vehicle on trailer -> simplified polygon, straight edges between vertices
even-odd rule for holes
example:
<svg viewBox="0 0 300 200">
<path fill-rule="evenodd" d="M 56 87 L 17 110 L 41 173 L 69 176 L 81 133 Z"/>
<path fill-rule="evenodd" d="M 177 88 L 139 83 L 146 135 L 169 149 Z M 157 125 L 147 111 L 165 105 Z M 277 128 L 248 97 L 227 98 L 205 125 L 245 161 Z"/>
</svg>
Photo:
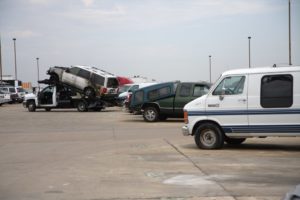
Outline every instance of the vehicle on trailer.
<svg viewBox="0 0 300 200">
<path fill-rule="evenodd" d="M 187 104 L 184 108 L 185 124 L 182 128 L 183 135 L 192 135 L 198 147 L 204 149 L 217 149 L 222 147 L 224 142 L 235 145 L 243 143 L 248 137 L 262 137 L 277 136 L 281 137 L 296 136 L 300 136 L 300 66 L 295 67 L 277 67 L 242 69 L 224 72 L 217 82 L 214 84 L 208 94 L 201 97 Z"/>
<path fill-rule="evenodd" d="M 116 76 L 110 73 L 91 66 L 82 66 L 76 65 L 69 68 L 65 67 L 57 67 L 59 66 L 51 67 L 47 72 L 50 76 L 50 80 L 54 83 L 62 83 L 72 87 L 86 96 L 91 98 L 96 97 L 102 97 L 102 99 L 111 100 L 116 98 L 118 94 L 118 90 L 119 84 L 118 80 Z"/>
<path fill-rule="evenodd" d="M 25 99 L 23 103 L 23 106 L 28 109 L 29 112 L 33 112 L 37 109 L 44 109 L 49 112 L 51 109 L 64 108 L 77 108 L 78 111 L 82 112 L 90 110 L 99 111 L 105 108 L 105 102 L 104 102 L 98 98 L 86 98 L 76 92 L 71 88 L 64 85 L 60 85 L 56 84 L 57 85 L 50 85 L 45 88 L 41 91 L 36 94 L 36 95 L 32 93 L 25 95 Z"/>
<path fill-rule="evenodd" d="M 137 112 L 141 112 L 145 121 L 150 122 L 154 122 L 160 120 L 165 120 L 169 117 L 176 118 L 183 118 L 183 108 L 185 104 L 205 94 L 209 91 L 210 84 L 206 82 L 167 82 L 153 85 L 134 91 L 131 97 L 130 104 L 130 109 Z"/>
</svg>

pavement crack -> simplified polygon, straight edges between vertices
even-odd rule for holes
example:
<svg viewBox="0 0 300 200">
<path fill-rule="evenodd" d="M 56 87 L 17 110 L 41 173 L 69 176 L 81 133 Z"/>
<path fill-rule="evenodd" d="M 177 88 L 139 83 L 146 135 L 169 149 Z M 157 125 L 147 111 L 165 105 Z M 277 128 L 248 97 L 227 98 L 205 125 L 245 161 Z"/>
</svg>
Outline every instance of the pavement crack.
<svg viewBox="0 0 300 200">
<path fill-rule="evenodd" d="M 177 147 L 169 141 L 168 140 L 164 138 L 163 140 L 169 145 L 178 153 L 184 157 L 197 169 L 203 174 L 206 176 L 209 176 L 209 174 L 204 171 L 200 166 L 199 167 L 195 161 L 194 161 L 187 155 L 183 152 Z M 237 200 L 235 196 L 231 195 L 229 191 L 220 183 L 216 180 L 212 179 L 215 183 L 221 187 L 224 191 L 234 199 Z"/>
</svg>

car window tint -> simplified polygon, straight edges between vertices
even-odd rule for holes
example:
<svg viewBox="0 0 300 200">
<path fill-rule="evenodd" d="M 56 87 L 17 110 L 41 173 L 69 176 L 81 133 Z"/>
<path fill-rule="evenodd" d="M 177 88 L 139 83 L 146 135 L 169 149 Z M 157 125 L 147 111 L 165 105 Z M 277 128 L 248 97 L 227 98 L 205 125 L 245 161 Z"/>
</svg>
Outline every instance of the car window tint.
<svg viewBox="0 0 300 200">
<path fill-rule="evenodd" d="M 108 78 L 107 84 L 107 88 L 117 88 L 119 85 L 118 80 L 115 78 Z"/>
<path fill-rule="evenodd" d="M 80 69 L 81 68 L 73 67 L 69 69 L 69 73 L 76 75 L 77 75 L 80 70 Z"/>
<path fill-rule="evenodd" d="M 185 97 L 190 96 L 191 88 L 192 90 L 192 85 L 190 84 L 184 84 L 184 82 L 181 86 L 179 94 L 181 97 Z"/>
<path fill-rule="evenodd" d="M 293 105 L 293 77 L 290 75 L 269 75 L 267 76 L 262 77 L 261 82 L 261 106 L 265 108 L 289 107 Z"/>
<path fill-rule="evenodd" d="M 214 95 L 232 95 L 241 94 L 243 93 L 245 78 L 245 76 L 233 76 L 231 77 L 227 77 L 222 80 L 214 91 L 213 94 Z"/>
<path fill-rule="evenodd" d="M 151 91 L 148 94 L 148 99 L 153 100 L 159 99 L 160 98 L 164 96 L 166 96 L 171 93 L 171 91 L 170 87 L 166 86 L 168 87 L 165 87 Z"/>
<path fill-rule="evenodd" d="M 9 88 L 9 92 L 14 93 L 16 92 L 15 88 Z"/>
<path fill-rule="evenodd" d="M 90 79 L 90 74 L 92 74 L 88 71 L 83 69 L 80 69 L 78 73 L 78 76 L 88 80 Z"/>
<path fill-rule="evenodd" d="M 209 90 L 208 86 L 204 85 L 195 85 L 193 92 L 193 96 L 198 97 L 203 96 L 201 95 L 207 94 Z"/>
<path fill-rule="evenodd" d="M 101 76 L 96 74 L 92 74 L 92 78 L 91 79 L 94 84 L 104 86 L 104 84 L 105 78 Z"/>
</svg>

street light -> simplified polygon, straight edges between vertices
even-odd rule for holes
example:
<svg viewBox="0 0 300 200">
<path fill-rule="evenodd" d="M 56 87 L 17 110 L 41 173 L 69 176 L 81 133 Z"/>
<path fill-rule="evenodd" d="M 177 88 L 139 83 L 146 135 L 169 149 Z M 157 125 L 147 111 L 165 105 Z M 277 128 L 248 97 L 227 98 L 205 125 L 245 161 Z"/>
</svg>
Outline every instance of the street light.
<svg viewBox="0 0 300 200">
<path fill-rule="evenodd" d="M 211 80 L 211 55 L 209 55 L 209 67 L 210 81 L 210 85 L 212 83 Z"/>
<path fill-rule="evenodd" d="M 15 85 L 17 88 L 18 84 L 17 71 L 17 67 L 16 52 L 16 38 L 13 38 L 14 46 L 14 57 L 15 71 Z"/>
<path fill-rule="evenodd" d="M 251 68 L 251 52 L 250 45 L 251 37 L 250 36 L 248 37 L 249 43 L 249 68 Z"/>
<path fill-rule="evenodd" d="M 37 77 L 38 89 L 39 87 L 39 81 L 38 83 L 39 79 L 39 58 L 38 57 L 36 58 L 37 64 Z"/>
</svg>

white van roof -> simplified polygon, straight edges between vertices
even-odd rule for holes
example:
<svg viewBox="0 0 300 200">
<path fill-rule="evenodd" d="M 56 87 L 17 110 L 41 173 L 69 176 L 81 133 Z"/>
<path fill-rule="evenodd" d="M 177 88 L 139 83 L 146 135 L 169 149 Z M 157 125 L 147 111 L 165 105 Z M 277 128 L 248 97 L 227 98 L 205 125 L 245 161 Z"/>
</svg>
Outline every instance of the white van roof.
<svg viewBox="0 0 300 200">
<path fill-rule="evenodd" d="M 255 74 L 270 73 L 287 72 L 291 72 L 300 71 L 300 66 L 294 66 L 290 67 L 267 67 L 251 68 L 237 69 L 226 71 L 222 74 L 222 76 L 227 75 L 231 75 L 248 74 Z"/>
<path fill-rule="evenodd" d="M 70 67 L 76 67 L 87 70 L 88 71 L 92 72 L 99 75 L 106 77 L 111 77 L 115 78 L 117 77 L 113 74 L 103 70 L 99 69 L 95 67 L 90 66 L 74 65 Z"/>
</svg>

